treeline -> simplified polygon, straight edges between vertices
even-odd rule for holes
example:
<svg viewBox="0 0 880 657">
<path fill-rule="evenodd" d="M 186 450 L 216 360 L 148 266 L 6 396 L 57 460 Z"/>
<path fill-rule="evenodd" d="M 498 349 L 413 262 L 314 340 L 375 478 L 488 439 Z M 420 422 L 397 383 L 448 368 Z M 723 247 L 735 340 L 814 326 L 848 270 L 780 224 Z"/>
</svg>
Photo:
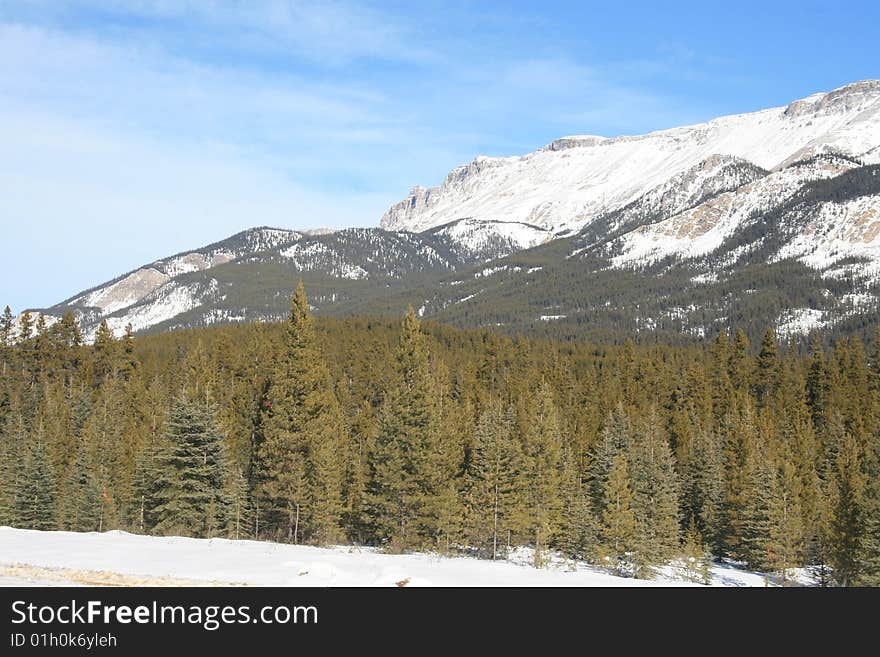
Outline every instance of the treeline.
<svg viewBox="0 0 880 657">
<path fill-rule="evenodd" d="M 705 579 L 709 555 L 742 561 L 755 568 L 782 573 L 796 567 L 810 567 L 823 584 L 880 585 L 880 341 L 867 350 L 858 337 L 839 341 L 828 351 L 816 335 L 810 355 L 778 347 L 771 330 L 755 349 L 741 330 L 695 347 L 623 347 L 511 337 L 421 323 L 411 309 L 401 324 L 366 318 L 313 320 L 302 284 L 294 295 L 288 321 L 116 338 L 104 324 L 91 345 L 84 345 L 72 314 L 49 327 L 42 318 L 25 317 L 16 325 L 8 311 L 0 321 L 0 524 L 37 529 L 92 531 L 115 529 L 154 534 L 266 539 L 318 544 L 349 542 L 377 545 L 392 551 L 433 550 L 502 559 L 512 547 L 531 546 L 538 566 L 551 550 L 606 566 L 619 574 L 650 576 L 654 567 L 678 559 L 692 579 Z"/>
</svg>

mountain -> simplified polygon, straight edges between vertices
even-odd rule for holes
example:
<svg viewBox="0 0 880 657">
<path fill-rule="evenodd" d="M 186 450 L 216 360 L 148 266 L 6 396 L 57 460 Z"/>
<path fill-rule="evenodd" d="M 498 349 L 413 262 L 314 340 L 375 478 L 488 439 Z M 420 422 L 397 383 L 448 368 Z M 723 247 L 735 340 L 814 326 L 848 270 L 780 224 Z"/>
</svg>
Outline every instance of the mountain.
<svg viewBox="0 0 880 657">
<path fill-rule="evenodd" d="M 525 224 L 463 220 L 420 234 L 365 228 L 338 230 L 296 231 L 264 227 L 246 230 L 218 243 L 153 262 L 42 311 L 50 325 L 68 310 L 73 312 L 81 324 L 86 340 L 92 339 L 102 319 L 118 335 L 130 324 L 135 331 L 209 325 L 219 322 L 277 319 L 285 314 L 293 283 L 299 278 L 309 282 L 312 300 L 317 306 L 344 306 L 361 307 L 402 287 L 412 288 L 419 282 L 500 257 L 546 241 L 548 231 Z"/>
<path fill-rule="evenodd" d="M 566 137 L 535 153 L 516 158 L 477 158 L 472 164 L 453 170 L 438 189 L 419 188 L 385 214 L 378 228 L 300 231 L 264 227 L 248 230 L 217 243 L 152 263 L 42 311 L 50 324 L 67 311 L 75 312 L 89 340 L 103 319 L 118 334 L 130 323 L 135 331 L 159 331 L 237 321 L 273 320 L 284 316 L 295 280 L 305 281 L 313 307 L 324 314 L 398 314 L 410 303 L 423 315 L 458 325 L 574 337 L 692 340 L 738 325 L 755 337 L 772 324 L 782 336 L 798 336 L 820 325 L 842 334 L 866 330 L 880 315 L 880 81 L 863 81 L 777 108 L 634 137 Z"/>
<path fill-rule="evenodd" d="M 572 136 L 556 140 L 541 150 L 519 157 L 478 157 L 470 163 L 452 170 L 438 188 L 414 187 L 407 198 L 392 206 L 381 219 L 380 226 L 390 230 L 422 231 L 463 217 L 526 222 L 558 232 L 575 232 L 605 213 L 620 208 L 672 178 L 715 155 L 733 156 L 770 170 L 830 148 L 860 157 L 880 146 L 880 80 L 854 83 L 825 94 L 816 94 L 783 107 L 718 118 L 707 123 L 664 130 L 645 135 L 608 138 L 593 136 Z"/>
</svg>

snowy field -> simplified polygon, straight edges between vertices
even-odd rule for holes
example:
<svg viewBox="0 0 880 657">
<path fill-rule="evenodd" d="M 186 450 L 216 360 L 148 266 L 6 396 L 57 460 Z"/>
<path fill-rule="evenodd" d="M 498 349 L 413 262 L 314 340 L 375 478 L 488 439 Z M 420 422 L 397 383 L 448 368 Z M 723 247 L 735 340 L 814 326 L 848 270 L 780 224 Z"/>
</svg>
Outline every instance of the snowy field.
<svg viewBox="0 0 880 657">
<path fill-rule="evenodd" d="M 428 554 L 389 555 L 367 548 L 344 546 L 322 548 L 263 542 L 140 536 L 116 531 L 99 533 L 43 532 L 0 527 L 0 586 L 102 585 L 132 586 L 219 585 L 298 586 L 552 586 L 695 586 L 679 578 L 676 567 L 665 567 L 653 581 L 616 577 L 589 565 L 556 558 L 539 570 L 531 566 L 529 550 L 518 550 L 509 561 L 490 561 L 464 557 L 446 557 Z M 712 586 L 766 586 L 764 575 L 721 564 L 712 564 Z"/>
</svg>

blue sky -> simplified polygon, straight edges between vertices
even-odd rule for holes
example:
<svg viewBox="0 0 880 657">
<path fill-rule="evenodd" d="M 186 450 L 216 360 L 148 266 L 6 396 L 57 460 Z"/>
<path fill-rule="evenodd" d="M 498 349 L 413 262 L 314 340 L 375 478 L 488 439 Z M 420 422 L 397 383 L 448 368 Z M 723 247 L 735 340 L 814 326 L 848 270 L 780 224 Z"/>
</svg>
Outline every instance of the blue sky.
<svg viewBox="0 0 880 657">
<path fill-rule="evenodd" d="M 437 185 L 449 169 L 480 155 L 521 155 L 563 135 L 639 133 L 777 105 L 861 79 L 880 77 L 877 37 L 880 9 L 876 2 L 502 2 L 346 2 L 115 0 L 0 2 L 0 186 L 3 247 L 0 251 L 0 303 L 18 310 L 52 303 L 154 259 L 212 242 L 255 224 L 296 228 L 376 225 L 383 211 L 416 184 Z"/>
</svg>

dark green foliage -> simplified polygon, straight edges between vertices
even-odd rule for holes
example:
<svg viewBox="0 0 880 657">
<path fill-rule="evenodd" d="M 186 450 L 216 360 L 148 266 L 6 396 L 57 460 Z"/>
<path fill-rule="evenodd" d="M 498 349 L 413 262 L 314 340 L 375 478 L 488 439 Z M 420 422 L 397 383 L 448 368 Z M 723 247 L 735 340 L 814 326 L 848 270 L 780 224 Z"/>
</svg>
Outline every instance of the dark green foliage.
<svg viewBox="0 0 880 657">
<path fill-rule="evenodd" d="M 466 517 L 466 536 L 469 544 L 477 548 L 482 555 L 494 559 L 503 555 L 504 540 L 512 524 L 511 515 L 516 506 L 517 447 L 514 436 L 514 421 L 512 409 L 505 410 L 496 404 L 488 408 L 481 417 L 476 427 L 473 449 L 462 494 L 465 503 Z"/>
<path fill-rule="evenodd" d="M 878 576 L 878 453 L 880 449 L 880 357 L 854 337 L 826 346 L 827 336 L 817 334 L 810 353 L 756 331 L 723 333 L 701 345 L 680 346 L 537 339 L 421 322 L 412 309 L 402 322 L 370 317 L 313 320 L 303 289 L 296 293 L 287 321 L 115 338 L 104 331 L 94 345 L 83 345 L 70 318 L 49 326 L 35 318 L 25 321 L 26 341 L 5 344 L 0 381 L 0 521 L 14 526 L 290 540 L 314 543 L 365 543 L 397 551 L 423 549 L 504 558 L 510 548 L 529 547 L 538 565 L 561 557 L 594 561 L 622 574 L 648 576 L 661 563 L 679 564 L 688 579 L 703 580 L 707 554 L 749 562 L 784 580 L 793 567 L 809 567 L 825 584 L 875 584 Z"/>
<path fill-rule="evenodd" d="M 17 485 L 14 506 L 15 524 L 20 527 L 39 530 L 51 530 L 59 528 L 56 519 L 56 499 L 54 485 L 42 440 L 38 440 L 32 443 L 24 460 L 24 467 Z"/>
<path fill-rule="evenodd" d="M 330 543 L 339 539 L 342 510 L 342 485 L 345 463 L 345 445 L 341 412 L 332 388 L 329 372 L 320 355 L 304 288 L 300 283 L 293 299 L 290 315 L 285 327 L 284 341 L 265 401 L 261 425 L 262 441 L 257 452 L 259 494 L 266 510 L 263 526 L 289 541 L 298 542 L 303 539 L 320 543 Z"/>
<path fill-rule="evenodd" d="M 368 499 L 368 511 L 375 538 L 398 550 L 433 544 L 435 524 L 429 499 L 442 479 L 436 462 L 439 428 L 432 401 L 429 373 L 429 357 L 426 340 L 414 311 L 410 308 L 404 320 L 395 359 L 396 369 L 393 382 L 382 407 L 379 430 L 370 459 L 371 464 Z"/>
<path fill-rule="evenodd" d="M 639 569 L 638 552 L 639 548 L 638 523 L 633 507 L 634 497 L 630 481 L 626 455 L 621 452 L 613 459 L 604 488 L 600 532 L 603 560 L 619 575 L 635 575 Z"/>
<path fill-rule="evenodd" d="M 153 531 L 159 534 L 179 534 L 197 536 L 209 536 L 218 533 L 223 500 L 223 473 L 221 460 L 222 438 L 212 407 L 180 397 L 174 404 L 168 418 L 165 439 L 167 446 L 161 457 L 161 471 L 155 496 L 157 504 L 152 510 L 156 521 Z"/>
</svg>

